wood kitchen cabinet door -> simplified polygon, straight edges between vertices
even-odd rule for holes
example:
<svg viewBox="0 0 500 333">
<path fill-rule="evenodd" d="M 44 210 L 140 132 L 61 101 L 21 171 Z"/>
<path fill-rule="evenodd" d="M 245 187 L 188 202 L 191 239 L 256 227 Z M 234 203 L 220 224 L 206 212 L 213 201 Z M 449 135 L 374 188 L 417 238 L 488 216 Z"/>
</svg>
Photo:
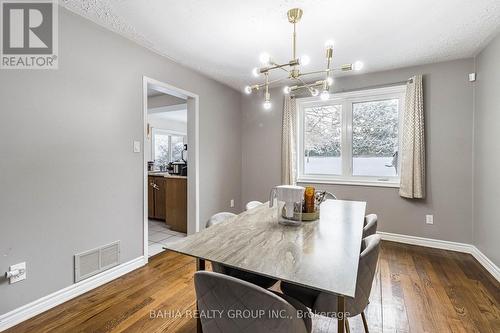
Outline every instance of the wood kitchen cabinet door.
<svg viewBox="0 0 500 333">
<path fill-rule="evenodd" d="M 154 182 L 156 186 L 154 190 L 154 206 L 155 218 L 158 219 L 165 220 L 166 218 L 166 178 L 162 177 L 153 177 L 155 178 Z"/>
<path fill-rule="evenodd" d="M 166 205 L 166 211 L 167 215 L 166 217 L 167 223 L 171 228 L 172 230 L 185 233 L 187 232 L 187 179 L 183 178 L 166 178 L 167 189 L 166 194 L 167 198 Z"/>
<path fill-rule="evenodd" d="M 149 176 L 148 179 L 148 217 L 152 219 L 156 218 L 155 217 L 154 204 L 154 191 L 155 193 L 154 186 L 154 177 Z"/>
</svg>

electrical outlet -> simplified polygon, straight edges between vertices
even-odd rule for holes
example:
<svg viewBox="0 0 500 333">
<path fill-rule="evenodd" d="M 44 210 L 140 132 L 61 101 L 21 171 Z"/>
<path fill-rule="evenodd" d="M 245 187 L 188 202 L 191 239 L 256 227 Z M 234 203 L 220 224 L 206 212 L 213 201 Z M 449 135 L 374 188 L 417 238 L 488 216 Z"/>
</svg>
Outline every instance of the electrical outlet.
<svg viewBox="0 0 500 333">
<path fill-rule="evenodd" d="M 230 207 L 233 208 L 235 204 L 234 203 L 234 199 L 231 199 L 230 202 Z"/>
<path fill-rule="evenodd" d="M 426 215 L 426 224 L 433 224 L 433 215 Z"/>
<path fill-rule="evenodd" d="M 18 270 L 23 272 L 19 275 L 11 276 L 9 280 L 10 284 L 12 284 L 26 279 L 26 262 L 21 262 L 23 263 L 20 263 L 10 266 L 10 272 Z"/>
</svg>

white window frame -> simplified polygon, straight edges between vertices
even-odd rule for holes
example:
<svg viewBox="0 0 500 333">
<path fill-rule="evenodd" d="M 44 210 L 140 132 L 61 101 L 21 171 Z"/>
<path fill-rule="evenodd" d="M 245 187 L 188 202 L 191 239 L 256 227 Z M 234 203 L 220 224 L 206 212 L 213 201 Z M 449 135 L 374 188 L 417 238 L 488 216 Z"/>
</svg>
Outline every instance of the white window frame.
<svg viewBox="0 0 500 333">
<path fill-rule="evenodd" d="M 361 90 L 339 93 L 334 93 L 330 99 L 326 101 L 321 101 L 317 97 L 301 98 L 296 100 L 297 110 L 298 110 L 297 133 L 297 182 L 302 183 L 315 183 L 338 184 L 371 186 L 392 187 L 400 187 L 400 178 L 399 174 L 394 177 L 360 176 L 352 176 L 353 165 L 352 150 L 352 107 L 354 103 L 391 99 L 399 99 L 399 107 L 398 124 L 399 128 L 398 149 L 399 153 L 398 164 L 398 172 L 400 172 L 401 152 L 400 154 L 402 133 L 403 115 L 406 89 L 406 85 L 398 85 L 389 87 Z M 342 175 L 304 174 L 304 163 L 305 159 L 304 138 L 305 108 L 314 106 L 335 105 L 342 105 L 341 117 L 342 131 L 341 141 Z"/>
<path fill-rule="evenodd" d="M 168 135 L 169 155 L 169 161 L 172 162 L 172 151 L 171 136 L 182 136 L 183 138 L 183 143 L 186 144 L 187 138 L 187 134 L 182 132 L 171 130 L 167 130 L 159 128 L 154 128 L 153 126 L 152 130 L 151 147 L 151 157 L 153 161 L 156 158 L 155 151 L 156 142 L 155 144 L 155 138 L 157 134 L 164 135 Z"/>
</svg>

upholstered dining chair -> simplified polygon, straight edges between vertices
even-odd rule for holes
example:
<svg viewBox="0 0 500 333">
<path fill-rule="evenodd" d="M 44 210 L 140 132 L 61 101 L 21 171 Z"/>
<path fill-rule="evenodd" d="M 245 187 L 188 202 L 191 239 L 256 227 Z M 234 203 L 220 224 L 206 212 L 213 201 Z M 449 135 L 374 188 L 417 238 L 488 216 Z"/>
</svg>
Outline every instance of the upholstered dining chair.
<svg viewBox="0 0 500 333">
<path fill-rule="evenodd" d="M 376 214 L 370 214 L 366 216 L 365 216 L 363 232 L 363 238 L 365 238 L 368 236 L 375 234 L 377 230 L 378 218 Z"/>
<path fill-rule="evenodd" d="M 206 224 L 206 228 L 210 227 L 211 226 L 222 222 L 230 218 L 237 216 L 236 214 L 229 212 L 222 212 L 215 214 L 209 218 Z"/>
<path fill-rule="evenodd" d="M 230 267 L 224 265 L 216 262 L 212 262 L 212 267 L 213 271 L 238 278 L 257 285 L 264 288 L 268 288 L 274 285 L 278 281 L 271 278 L 256 274 Z M 222 212 L 214 215 L 207 221 L 206 226 L 207 228 L 222 222 L 238 215 L 228 212 Z"/>
<path fill-rule="evenodd" d="M 351 317 L 361 314 L 365 331 L 367 333 L 369 332 L 366 318 L 364 311 L 369 302 L 369 298 L 372 286 L 377 264 L 380 247 L 380 235 L 372 235 L 362 240 L 362 251 L 360 255 L 357 277 L 357 283 L 354 298 L 345 297 L 345 311 L 348 316 Z M 283 293 L 292 297 L 298 300 L 310 308 L 316 313 L 321 314 L 329 313 L 333 314 L 337 313 L 337 297 L 334 295 L 318 291 L 284 282 L 281 282 L 281 289 Z M 345 319 L 346 332 L 349 332 L 349 325 L 348 318 Z"/>
<path fill-rule="evenodd" d="M 247 211 L 253 208 L 255 208 L 261 205 L 263 203 L 259 201 L 251 201 L 246 204 L 245 210 L 247 210 Z"/>
<path fill-rule="evenodd" d="M 198 306 L 198 310 L 202 313 L 215 314 L 210 316 L 200 316 L 203 333 L 240 332 L 300 333 L 311 333 L 311 318 L 310 311 L 304 305 L 288 296 L 281 297 L 270 291 L 234 277 L 208 271 L 197 271 L 194 276 L 194 281 Z M 235 310 L 240 310 L 253 315 L 243 316 L 234 316 Z"/>
</svg>

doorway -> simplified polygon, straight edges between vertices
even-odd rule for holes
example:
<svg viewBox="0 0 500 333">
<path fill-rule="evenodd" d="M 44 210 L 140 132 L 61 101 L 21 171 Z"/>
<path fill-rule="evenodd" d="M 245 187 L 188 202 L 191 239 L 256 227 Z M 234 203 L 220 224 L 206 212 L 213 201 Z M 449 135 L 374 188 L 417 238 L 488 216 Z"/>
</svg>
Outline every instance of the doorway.
<svg viewBox="0 0 500 333">
<path fill-rule="evenodd" d="M 198 156 L 198 117 L 199 99 L 197 95 L 151 78 L 144 77 L 143 81 L 144 159 L 144 173 L 143 177 L 144 187 L 143 203 L 144 211 L 144 254 L 146 258 L 161 252 L 167 243 L 176 241 L 199 230 L 199 179 Z"/>
</svg>

